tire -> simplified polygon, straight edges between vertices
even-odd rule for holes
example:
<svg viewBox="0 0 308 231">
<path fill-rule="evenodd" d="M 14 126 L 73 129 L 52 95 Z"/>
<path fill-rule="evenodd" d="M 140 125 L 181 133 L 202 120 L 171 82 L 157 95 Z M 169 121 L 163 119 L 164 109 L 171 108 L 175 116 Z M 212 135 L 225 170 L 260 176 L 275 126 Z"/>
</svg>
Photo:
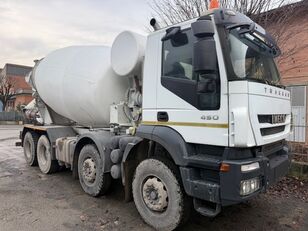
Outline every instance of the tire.
<svg viewBox="0 0 308 231">
<path fill-rule="evenodd" d="M 52 154 L 51 145 L 49 140 L 46 135 L 42 135 L 39 139 L 37 145 L 37 158 L 39 167 L 42 173 L 43 172 L 45 174 L 50 174 L 56 172 L 59 168 L 59 166 L 57 160 L 52 160 Z"/>
<path fill-rule="evenodd" d="M 28 131 L 25 135 L 23 141 L 23 146 L 24 154 L 26 162 L 29 166 L 37 166 L 37 148 L 38 136 L 36 133 Z"/>
<path fill-rule="evenodd" d="M 82 187 L 85 192 L 90 195 L 96 197 L 102 195 L 106 193 L 110 187 L 111 183 L 111 177 L 109 173 L 103 173 L 103 162 L 97 149 L 95 145 L 89 144 L 84 146 L 81 150 L 78 160 L 78 170 L 79 180 Z"/>
<path fill-rule="evenodd" d="M 185 223 L 189 216 L 191 208 L 191 201 L 185 193 L 183 189 L 177 168 L 172 162 L 164 159 L 146 159 L 139 164 L 136 169 L 132 185 L 134 202 L 139 213 L 146 223 L 158 230 L 172 230 Z M 152 197 L 152 192 L 154 193 Z"/>
</svg>

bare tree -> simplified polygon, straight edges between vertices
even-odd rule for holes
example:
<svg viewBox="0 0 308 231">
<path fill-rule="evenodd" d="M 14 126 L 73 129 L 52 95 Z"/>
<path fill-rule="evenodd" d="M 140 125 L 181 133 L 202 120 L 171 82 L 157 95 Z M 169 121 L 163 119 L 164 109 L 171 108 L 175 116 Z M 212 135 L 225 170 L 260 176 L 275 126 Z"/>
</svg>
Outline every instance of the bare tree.
<svg viewBox="0 0 308 231">
<path fill-rule="evenodd" d="M 5 111 L 7 104 L 8 101 L 13 97 L 14 93 L 14 81 L 6 76 L 0 75 L 0 100 L 2 103 L 2 111 Z"/>
<path fill-rule="evenodd" d="M 153 2 L 149 4 L 153 11 L 153 15 L 157 18 L 162 26 L 172 25 L 192 18 L 199 17 L 208 9 L 209 4 L 207 0 L 153 0 Z M 221 0 L 220 3 L 221 6 L 226 8 L 233 9 L 254 18 L 259 18 L 260 15 L 273 9 L 289 4 L 291 0 Z"/>
<path fill-rule="evenodd" d="M 308 42 L 305 40 L 301 40 L 301 42 L 294 42 L 294 36 L 300 37 L 302 35 L 307 34 L 308 28 L 307 28 L 297 23 L 303 19 L 299 18 L 308 13 L 308 0 L 304 0 L 293 4 L 282 6 L 276 9 L 265 12 L 257 17 L 257 22 L 269 31 L 272 36 L 274 37 L 280 48 L 282 53 L 277 59 L 277 62 L 280 67 L 283 67 L 283 72 L 287 72 L 306 66 L 305 60 L 299 61 L 295 61 L 294 57 L 295 57 L 297 53 L 308 48 Z"/>
<path fill-rule="evenodd" d="M 308 0 L 303 0 L 299 2 L 292 4 L 293 0 L 220 0 L 220 5 L 223 7 L 236 10 L 247 15 L 270 32 L 281 48 L 282 54 L 277 60 L 279 65 L 284 65 L 289 62 L 292 57 L 299 51 L 308 47 L 308 43 L 291 43 L 290 39 L 296 34 L 303 32 L 303 28 L 298 27 L 291 30 L 288 27 L 293 20 L 300 15 L 303 15 L 303 11 L 307 9 Z M 200 17 L 204 11 L 208 9 L 208 0 L 154 0 L 150 5 L 153 11 L 153 15 L 158 21 L 161 26 L 166 26 L 181 22 L 193 18 Z M 301 67 L 305 63 L 294 63 L 293 65 L 289 65 L 289 68 L 284 70 L 287 71 Z"/>
<path fill-rule="evenodd" d="M 153 11 L 154 16 L 158 19 L 161 26 L 173 25 L 174 24 L 193 18 L 200 16 L 204 11 L 208 9 L 208 2 L 205 0 L 154 0 L 150 5 Z"/>
</svg>

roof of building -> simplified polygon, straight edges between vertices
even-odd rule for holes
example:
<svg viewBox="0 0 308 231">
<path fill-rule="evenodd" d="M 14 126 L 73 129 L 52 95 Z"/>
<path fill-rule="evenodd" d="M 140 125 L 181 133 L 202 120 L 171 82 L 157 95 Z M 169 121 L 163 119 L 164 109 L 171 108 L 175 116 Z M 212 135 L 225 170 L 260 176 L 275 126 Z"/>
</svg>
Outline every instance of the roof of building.
<svg viewBox="0 0 308 231">
<path fill-rule="evenodd" d="M 32 69 L 32 67 L 28 66 L 7 63 L 1 71 L 1 74 L 7 76 L 7 75 L 18 76 L 26 76 Z"/>
</svg>

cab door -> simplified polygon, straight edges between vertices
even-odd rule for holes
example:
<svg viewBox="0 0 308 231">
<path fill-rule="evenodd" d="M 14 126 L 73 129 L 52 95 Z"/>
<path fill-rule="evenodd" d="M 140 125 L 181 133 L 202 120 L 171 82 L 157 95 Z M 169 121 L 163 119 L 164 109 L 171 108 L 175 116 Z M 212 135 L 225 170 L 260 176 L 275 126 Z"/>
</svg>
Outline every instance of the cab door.
<svg viewBox="0 0 308 231">
<path fill-rule="evenodd" d="M 204 54 L 205 62 L 214 62 L 216 66 L 215 70 L 208 70 L 196 71 L 195 65 L 202 60 L 194 60 L 196 49 L 201 48 L 196 45 L 199 39 L 193 34 L 192 30 L 189 26 L 188 28 L 181 28 L 180 32 L 169 39 L 165 39 L 166 35 L 162 35 L 161 48 L 161 60 L 160 67 L 161 73 L 157 82 L 157 113 L 156 124 L 162 126 L 168 126 L 180 133 L 186 142 L 224 146 L 228 146 L 228 120 L 227 87 L 225 69 L 219 67 L 224 66 L 220 47 L 217 34 L 213 34 L 211 39 L 215 50 L 215 54 Z"/>
</svg>

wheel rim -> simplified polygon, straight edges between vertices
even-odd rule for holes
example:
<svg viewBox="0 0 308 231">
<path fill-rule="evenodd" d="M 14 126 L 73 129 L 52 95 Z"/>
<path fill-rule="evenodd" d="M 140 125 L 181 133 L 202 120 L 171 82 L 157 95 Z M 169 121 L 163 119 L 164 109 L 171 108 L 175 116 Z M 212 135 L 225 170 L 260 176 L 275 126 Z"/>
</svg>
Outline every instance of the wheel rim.
<svg viewBox="0 0 308 231">
<path fill-rule="evenodd" d="M 148 177 L 144 182 L 143 186 L 142 187 L 142 193 L 143 199 L 147 207 L 151 210 L 157 212 L 163 212 L 167 209 L 168 205 L 168 193 L 166 188 L 164 184 L 158 177 L 154 176 L 150 177 Z"/>
<path fill-rule="evenodd" d="M 47 163 L 48 150 L 47 149 L 45 146 L 42 146 L 41 159 L 41 164 L 46 165 Z"/>
<path fill-rule="evenodd" d="M 94 182 L 96 178 L 96 166 L 95 161 L 91 158 L 89 157 L 84 160 L 82 170 L 83 170 L 82 173 L 83 179 L 84 179 L 86 184 L 90 184 L 94 183 Z"/>
<path fill-rule="evenodd" d="M 30 142 L 31 141 L 26 141 L 24 146 L 25 154 L 26 158 L 29 159 L 31 158 L 32 150 L 32 146 Z"/>
</svg>

